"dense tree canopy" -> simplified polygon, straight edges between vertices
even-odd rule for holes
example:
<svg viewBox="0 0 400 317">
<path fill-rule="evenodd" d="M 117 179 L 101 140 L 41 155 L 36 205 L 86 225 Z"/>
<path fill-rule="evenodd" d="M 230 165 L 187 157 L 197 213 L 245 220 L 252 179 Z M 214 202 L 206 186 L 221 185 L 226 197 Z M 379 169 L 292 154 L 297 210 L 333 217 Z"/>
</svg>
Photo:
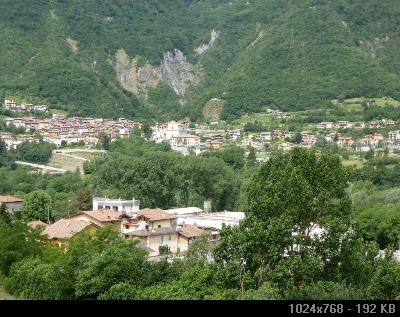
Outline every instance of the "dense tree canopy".
<svg viewBox="0 0 400 317">
<path fill-rule="evenodd" d="M 17 159 L 33 163 L 44 164 L 48 163 L 52 155 L 52 151 L 55 147 L 54 145 L 43 141 L 37 142 L 33 142 L 25 141 L 17 146 L 16 155 Z"/>
</svg>

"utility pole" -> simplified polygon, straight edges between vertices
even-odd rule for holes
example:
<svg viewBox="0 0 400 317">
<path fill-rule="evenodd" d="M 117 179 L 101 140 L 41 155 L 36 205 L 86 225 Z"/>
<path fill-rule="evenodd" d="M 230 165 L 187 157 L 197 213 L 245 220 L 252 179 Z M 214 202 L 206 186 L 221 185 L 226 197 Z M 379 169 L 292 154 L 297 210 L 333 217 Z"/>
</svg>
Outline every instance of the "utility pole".
<svg viewBox="0 0 400 317">
<path fill-rule="evenodd" d="M 48 220 L 48 224 L 50 224 L 50 219 L 49 214 L 50 216 L 49 209 L 49 204 L 47 207 L 48 211 L 47 216 Z"/>
</svg>

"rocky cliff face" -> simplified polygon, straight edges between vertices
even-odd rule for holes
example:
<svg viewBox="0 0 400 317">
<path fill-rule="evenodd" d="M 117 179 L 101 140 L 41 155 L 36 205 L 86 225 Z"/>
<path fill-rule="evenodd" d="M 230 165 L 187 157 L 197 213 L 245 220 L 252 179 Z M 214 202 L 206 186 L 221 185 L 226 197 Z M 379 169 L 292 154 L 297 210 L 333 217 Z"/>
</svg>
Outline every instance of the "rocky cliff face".
<svg viewBox="0 0 400 317">
<path fill-rule="evenodd" d="M 118 80 L 125 89 L 132 92 L 136 94 L 147 94 L 147 89 L 151 87 L 156 87 L 161 78 L 160 71 L 156 68 L 149 64 L 145 64 L 142 68 L 137 66 L 138 62 L 138 57 L 131 59 L 123 49 L 117 51 L 115 58 L 116 61 L 115 65 L 117 77 Z"/>
<path fill-rule="evenodd" d="M 115 61 L 115 66 L 117 78 L 123 87 L 123 88 L 136 94 L 140 93 L 139 92 L 137 83 L 136 68 L 136 64 L 135 59 L 131 61 L 125 50 L 121 49 L 116 52 Z"/>
<path fill-rule="evenodd" d="M 189 86 L 198 84 L 202 77 L 202 70 L 200 65 L 193 65 L 189 63 L 183 53 L 178 49 L 174 49 L 173 52 L 166 52 L 160 66 L 160 70 L 162 77 L 174 91 L 178 96 L 184 97 Z"/>
<path fill-rule="evenodd" d="M 156 87 L 161 80 L 164 80 L 174 91 L 180 97 L 184 98 L 188 87 L 192 85 L 197 85 L 202 78 L 202 71 L 201 66 L 192 64 L 188 62 L 182 51 L 175 49 L 164 54 L 163 59 L 159 67 L 154 67 L 153 65 L 147 64 L 141 67 L 137 66 L 138 62 L 138 58 L 131 59 L 123 49 L 116 51 L 115 60 L 115 67 L 118 80 L 125 89 L 136 94 L 141 94 L 147 97 L 147 90 L 151 87 Z"/>
</svg>

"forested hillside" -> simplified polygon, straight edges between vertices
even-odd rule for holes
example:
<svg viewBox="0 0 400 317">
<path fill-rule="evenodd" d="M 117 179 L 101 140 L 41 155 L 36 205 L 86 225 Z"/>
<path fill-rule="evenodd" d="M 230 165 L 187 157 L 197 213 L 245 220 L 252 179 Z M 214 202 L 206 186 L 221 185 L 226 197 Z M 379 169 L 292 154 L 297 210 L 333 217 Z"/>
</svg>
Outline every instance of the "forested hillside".
<svg viewBox="0 0 400 317">
<path fill-rule="evenodd" d="M 299 1 L 277 0 L 159 0 L 139 1 L 117 0 L 1 0 L 0 21 L 0 97 L 8 96 L 20 100 L 45 103 L 77 115 L 118 116 L 155 118 L 159 120 L 189 116 L 193 119 L 200 118 L 205 104 L 211 99 L 217 98 L 223 100 L 222 119 L 237 118 L 241 113 L 261 110 L 263 106 L 274 106 L 287 110 L 327 106 L 330 100 L 339 97 L 372 97 L 387 96 L 400 99 L 400 62 L 399 58 L 400 4 L 389 0 L 342 0 L 338 1 L 318 0 Z"/>
</svg>

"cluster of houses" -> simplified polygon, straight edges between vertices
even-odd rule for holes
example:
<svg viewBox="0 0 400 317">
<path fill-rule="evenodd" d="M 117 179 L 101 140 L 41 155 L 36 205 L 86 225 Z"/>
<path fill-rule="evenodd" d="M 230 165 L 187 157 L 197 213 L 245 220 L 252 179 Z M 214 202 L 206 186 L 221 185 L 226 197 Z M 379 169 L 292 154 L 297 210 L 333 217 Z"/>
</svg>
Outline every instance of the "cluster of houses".
<svg viewBox="0 0 400 317">
<path fill-rule="evenodd" d="M 167 123 L 157 124 L 152 127 L 152 140 L 157 143 L 164 142 L 168 142 L 173 150 L 177 151 L 185 155 L 189 154 L 190 148 L 197 155 L 201 153 L 203 150 L 214 149 L 223 149 L 225 141 L 224 131 L 219 131 L 213 130 L 209 130 L 209 126 L 205 123 L 195 124 L 193 128 L 189 128 L 189 123 L 184 121 L 180 122 L 171 121 Z M 203 137 L 204 141 L 201 141 L 201 137 Z"/>
<path fill-rule="evenodd" d="M 188 154 L 188 149 L 193 149 L 198 155 L 200 152 L 200 137 L 193 134 L 193 130 L 188 128 L 188 122 L 179 122 L 171 121 L 171 122 L 159 124 L 158 123 L 152 127 L 152 140 L 156 142 L 156 143 L 167 142 L 170 144 L 172 149 L 183 153 L 184 154 Z"/>
<path fill-rule="evenodd" d="M 335 122 L 329 121 L 320 122 L 317 126 L 317 128 L 322 129 L 349 129 L 353 128 L 358 129 L 372 128 L 370 129 L 382 128 L 386 127 L 391 128 L 395 126 L 396 122 L 393 120 L 381 119 L 383 120 L 375 120 L 367 122 L 360 121 L 358 122 L 350 122 L 346 120 L 340 121 Z"/>
<path fill-rule="evenodd" d="M 47 113 L 49 108 L 45 105 L 34 105 L 30 103 L 27 103 L 17 104 L 14 100 L 10 99 L 4 99 L 4 103 L 3 105 L 5 109 L 17 112 L 34 112 Z"/>
<path fill-rule="evenodd" d="M 179 255 L 187 251 L 188 247 L 192 241 L 201 235 L 207 235 L 209 243 L 214 243 L 219 240 L 219 233 L 224 225 L 236 226 L 245 217 L 243 212 L 205 212 L 201 209 L 196 207 L 179 208 L 164 210 L 158 208 L 154 209 L 147 208 L 139 209 L 140 202 L 134 199 L 128 200 L 114 199 L 95 197 L 93 201 L 93 210 L 80 212 L 51 224 L 47 224 L 39 220 L 30 222 L 29 225 L 35 229 L 38 225 L 43 227 L 43 234 L 47 235 L 50 243 L 64 248 L 68 246 L 68 242 L 81 232 L 86 232 L 93 235 L 98 229 L 110 224 L 126 239 L 139 239 L 139 246 L 148 251 L 150 257 L 156 257 L 166 251 L 171 254 Z"/>
<path fill-rule="evenodd" d="M 0 139 L 4 141 L 6 145 L 8 150 L 14 149 L 20 144 L 24 142 L 30 142 L 35 141 L 35 136 L 31 134 L 19 135 L 14 135 L 10 133 L 0 133 Z"/>
<path fill-rule="evenodd" d="M 357 151 L 368 151 L 379 146 L 393 146 L 398 145 L 400 138 L 400 130 L 395 130 L 389 131 L 387 138 L 379 133 L 368 134 L 363 137 L 357 139 L 339 132 L 342 129 L 364 129 L 393 128 L 396 126 L 396 122 L 392 120 L 378 120 L 380 121 L 362 122 L 350 122 L 346 121 L 330 122 L 320 122 L 317 127 L 324 130 L 317 133 L 309 131 L 302 131 L 298 133 L 291 131 L 285 131 L 278 129 L 271 131 L 266 131 L 255 133 L 244 132 L 241 129 L 229 130 L 229 142 L 236 144 L 242 147 L 252 146 L 256 151 L 266 151 L 265 143 L 276 143 L 278 149 L 285 150 L 289 150 L 295 146 L 300 146 L 308 148 L 314 146 L 317 142 L 317 137 L 320 137 L 328 142 L 334 142 L 340 146 L 345 147 L 350 147 Z M 299 135 L 298 145 L 287 140 L 293 139 L 294 135 Z"/>
<path fill-rule="evenodd" d="M 295 146 L 301 146 L 307 148 L 314 146 L 317 142 L 317 135 L 309 131 L 303 131 L 298 133 L 300 138 L 298 144 L 286 140 L 295 136 L 295 133 L 291 131 L 274 130 L 273 132 L 249 133 L 239 141 L 239 145 L 245 147 L 250 146 L 257 150 L 261 151 L 265 149 L 265 143 L 270 143 L 276 141 L 278 150 L 289 150 Z M 340 146 L 345 147 L 351 147 L 358 151 L 367 151 L 375 148 L 380 144 L 394 146 L 400 139 L 400 131 L 391 131 L 388 138 L 386 138 L 381 134 L 373 133 L 375 134 L 370 134 L 358 139 L 335 132 L 319 133 L 327 142 L 334 142 Z M 232 143 L 237 137 L 238 133 L 235 131 L 235 136 L 231 137 Z"/>
<path fill-rule="evenodd" d="M 297 133 L 280 129 L 255 133 L 242 131 L 244 129 L 222 130 L 214 129 L 206 124 L 194 124 L 193 128 L 189 128 L 189 122 L 177 122 L 173 121 L 161 124 L 156 124 L 153 128 L 152 140 L 157 143 L 162 142 L 170 142 L 171 148 L 184 154 L 189 154 L 189 149 L 193 149 L 194 153 L 198 154 L 205 150 L 215 150 L 222 149 L 225 144 L 235 144 L 244 148 L 252 147 L 257 151 L 262 152 L 266 150 L 266 144 L 276 144 L 278 149 L 283 150 L 289 150 L 296 146 L 300 146 L 309 148 L 315 145 L 318 137 L 324 139 L 328 142 L 334 142 L 340 146 L 345 147 L 350 147 L 357 151 L 368 151 L 381 145 L 386 146 L 395 146 L 400 140 L 400 130 L 392 130 L 386 138 L 381 133 L 368 134 L 361 138 L 356 139 L 341 133 L 340 129 L 375 129 L 384 128 L 393 129 L 397 126 L 395 121 L 382 119 L 368 122 L 357 122 L 341 121 L 333 122 L 327 121 L 318 123 L 316 127 L 321 131 L 317 132 L 305 131 Z M 291 114 L 281 112 L 274 110 L 269 111 L 274 111 L 279 115 L 289 119 Z M 293 143 L 293 137 L 298 135 L 300 139 Z"/>
<path fill-rule="evenodd" d="M 102 135 L 106 135 L 112 140 L 119 138 L 127 138 L 135 128 L 141 129 L 141 124 L 137 122 L 122 118 L 115 120 L 96 118 L 90 118 L 72 117 L 68 118 L 62 114 L 53 114 L 52 118 L 46 119 L 40 119 L 32 117 L 14 118 L 5 118 L 6 125 L 11 125 L 24 128 L 28 132 L 34 132 L 38 133 L 42 136 L 44 141 L 60 146 L 64 143 L 66 144 L 77 143 L 83 143 L 88 146 L 93 146 L 98 144 Z M 9 149 L 14 148 L 24 141 L 34 141 L 33 135 L 14 136 L 3 133 L 0 136 L 6 143 Z"/>
</svg>

